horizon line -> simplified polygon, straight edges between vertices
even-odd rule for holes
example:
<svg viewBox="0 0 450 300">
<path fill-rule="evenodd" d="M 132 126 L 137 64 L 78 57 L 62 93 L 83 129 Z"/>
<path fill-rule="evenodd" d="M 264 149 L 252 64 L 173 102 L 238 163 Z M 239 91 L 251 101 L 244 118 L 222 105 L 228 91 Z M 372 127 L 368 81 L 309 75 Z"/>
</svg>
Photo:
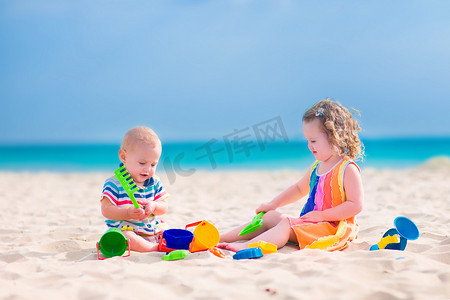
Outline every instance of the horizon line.
<svg viewBox="0 0 450 300">
<path fill-rule="evenodd" d="M 82 141 L 78 140 L 62 140 L 58 141 L 0 141 L 0 147 L 29 146 L 69 146 L 110 145 L 120 145 L 121 141 L 92 141 L 86 140 Z M 403 141 L 408 140 L 433 139 L 434 140 L 445 140 L 450 139 L 450 134 L 448 135 L 403 135 L 399 136 L 395 135 L 391 136 L 360 136 L 361 141 L 380 141 L 384 140 L 388 141 L 397 140 Z M 206 139 L 196 138 L 194 139 L 169 139 L 162 141 L 163 145 L 168 144 L 184 143 L 189 144 L 204 143 L 209 141 L 213 138 Z M 293 137 L 286 139 L 278 139 L 266 141 L 263 143 L 278 143 L 301 142 L 306 142 L 305 138 Z M 246 141 L 258 142 L 258 140 L 254 138 L 247 138 Z M 225 143 L 224 139 L 215 139 L 220 143 Z"/>
</svg>

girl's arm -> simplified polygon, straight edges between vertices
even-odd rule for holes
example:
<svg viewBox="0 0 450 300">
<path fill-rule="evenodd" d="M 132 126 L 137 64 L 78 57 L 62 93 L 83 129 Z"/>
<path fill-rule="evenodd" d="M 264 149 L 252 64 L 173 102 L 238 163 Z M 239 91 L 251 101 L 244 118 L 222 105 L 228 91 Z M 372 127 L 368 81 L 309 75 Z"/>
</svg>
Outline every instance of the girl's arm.
<svg viewBox="0 0 450 300">
<path fill-rule="evenodd" d="M 330 221 L 335 221 L 344 220 L 354 216 L 362 211 L 364 196 L 362 182 L 359 170 L 355 165 L 349 164 L 345 170 L 344 175 L 344 191 L 346 195 L 346 201 L 335 207 L 322 211 L 313 211 L 304 215 L 300 219 L 311 222 Z"/>
<path fill-rule="evenodd" d="M 310 172 L 307 172 L 297 183 L 291 186 L 277 196 L 271 201 L 266 203 L 261 204 L 259 208 L 255 211 L 258 213 L 262 211 L 266 212 L 270 210 L 274 210 L 280 207 L 287 205 L 296 201 L 300 199 L 309 193 L 309 184 Z"/>
</svg>

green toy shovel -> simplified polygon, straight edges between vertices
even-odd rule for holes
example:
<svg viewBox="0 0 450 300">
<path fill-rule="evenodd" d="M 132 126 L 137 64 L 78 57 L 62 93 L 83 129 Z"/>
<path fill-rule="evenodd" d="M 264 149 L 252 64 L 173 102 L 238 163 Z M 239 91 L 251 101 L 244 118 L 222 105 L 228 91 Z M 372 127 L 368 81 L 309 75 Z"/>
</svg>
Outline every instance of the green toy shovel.
<svg viewBox="0 0 450 300">
<path fill-rule="evenodd" d="M 245 227 L 239 234 L 239 236 L 241 236 L 246 235 L 255 231 L 260 228 L 263 224 L 262 216 L 266 213 L 264 212 L 259 212 L 252 220 L 250 224 Z"/>
</svg>

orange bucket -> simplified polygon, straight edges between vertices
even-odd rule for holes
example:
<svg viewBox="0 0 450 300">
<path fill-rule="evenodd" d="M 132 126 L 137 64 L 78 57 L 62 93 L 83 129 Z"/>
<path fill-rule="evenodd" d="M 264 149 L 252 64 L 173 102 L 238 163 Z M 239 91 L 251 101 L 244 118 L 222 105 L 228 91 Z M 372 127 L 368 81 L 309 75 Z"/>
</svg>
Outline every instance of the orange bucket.
<svg viewBox="0 0 450 300">
<path fill-rule="evenodd" d="M 216 227 L 207 221 L 199 221 L 194 223 L 186 225 L 185 229 L 192 226 L 196 226 L 193 232 L 194 236 L 192 243 L 190 245 L 189 251 L 194 252 L 207 250 L 216 246 L 220 239 L 219 233 Z"/>
</svg>

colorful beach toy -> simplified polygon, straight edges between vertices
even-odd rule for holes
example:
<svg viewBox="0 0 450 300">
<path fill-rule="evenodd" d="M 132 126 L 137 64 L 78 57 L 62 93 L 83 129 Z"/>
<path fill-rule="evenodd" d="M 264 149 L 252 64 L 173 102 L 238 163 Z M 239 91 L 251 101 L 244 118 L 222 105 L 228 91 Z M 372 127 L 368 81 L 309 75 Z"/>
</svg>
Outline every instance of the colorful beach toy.
<svg viewBox="0 0 450 300">
<path fill-rule="evenodd" d="M 163 260 L 168 261 L 179 260 L 183 259 L 188 255 L 191 253 L 187 250 L 183 250 L 179 249 L 180 250 L 175 250 L 163 256 L 162 257 Z"/>
<path fill-rule="evenodd" d="M 214 248 L 210 248 L 209 251 L 214 255 L 220 258 L 224 258 L 226 257 L 224 252 L 220 249 L 216 247 L 212 247 Z"/>
<path fill-rule="evenodd" d="M 136 200 L 134 196 L 134 194 L 139 188 L 134 182 L 131 176 L 125 168 L 126 167 L 122 166 L 120 168 L 114 171 L 114 173 L 124 189 L 127 194 L 132 202 L 135 208 L 139 208 L 140 207 Z"/>
<path fill-rule="evenodd" d="M 185 226 L 185 230 L 190 227 L 196 226 L 193 232 L 194 237 L 189 249 L 191 252 L 195 252 L 202 251 L 210 249 L 214 247 L 219 243 L 220 237 L 219 233 L 216 227 L 207 221 L 197 221 L 199 222 L 192 223 Z"/>
<path fill-rule="evenodd" d="M 270 243 L 263 241 L 258 241 L 257 243 L 253 243 L 249 244 L 248 248 L 259 248 L 262 250 L 262 254 L 264 255 L 272 253 L 277 253 L 277 246 L 271 243 Z"/>
<path fill-rule="evenodd" d="M 98 259 L 102 260 L 116 256 L 122 256 L 128 248 L 128 254 L 123 257 L 130 256 L 130 244 L 128 239 L 124 235 L 120 229 L 116 228 L 109 228 L 102 236 L 97 244 L 96 243 Z M 100 252 L 105 256 L 104 258 L 100 257 Z"/>
<path fill-rule="evenodd" d="M 193 239 L 193 233 L 187 230 L 181 229 L 168 229 L 163 232 L 163 237 L 162 237 L 165 241 L 165 245 L 170 251 L 182 249 L 187 250 L 189 250 L 190 245 Z"/>
<path fill-rule="evenodd" d="M 260 248 L 249 248 L 237 252 L 233 255 L 233 259 L 237 260 L 246 259 L 250 259 L 259 258 L 263 256 L 262 251 Z"/>
<path fill-rule="evenodd" d="M 246 235 L 255 231 L 260 228 L 263 224 L 263 222 L 262 218 L 265 213 L 266 212 L 259 212 L 252 220 L 250 224 L 245 227 L 239 234 L 239 236 L 241 236 Z"/>
<path fill-rule="evenodd" d="M 217 257 L 225 258 L 224 252 L 216 247 L 220 239 L 219 233 L 216 227 L 207 221 L 197 221 L 199 222 L 192 223 L 185 226 L 186 229 L 171 229 L 163 231 L 163 236 L 160 240 L 158 247 L 158 250 L 167 253 L 182 249 L 187 250 L 191 253 L 195 252 L 208 250 Z M 193 232 L 187 230 L 187 228 L 196 226 Z M 165 258 L 165 260 L 176 260 L 171 257 Z M 182 254 L 173 254 L 173 257 L 177 257 Z"/>
<path fill-rule="evenodd" d="M 416 240 L 420 236 L 418 228 L 415 223 L 406 217 L 400 216 L 394 220 L 394 228 L 389 229 L 383 236 L 380 242 L 371 246 L 370 251 L 384 249 L 399 250 L 403 251 L 407 244 L 407 240 Z"/>
</svg>

